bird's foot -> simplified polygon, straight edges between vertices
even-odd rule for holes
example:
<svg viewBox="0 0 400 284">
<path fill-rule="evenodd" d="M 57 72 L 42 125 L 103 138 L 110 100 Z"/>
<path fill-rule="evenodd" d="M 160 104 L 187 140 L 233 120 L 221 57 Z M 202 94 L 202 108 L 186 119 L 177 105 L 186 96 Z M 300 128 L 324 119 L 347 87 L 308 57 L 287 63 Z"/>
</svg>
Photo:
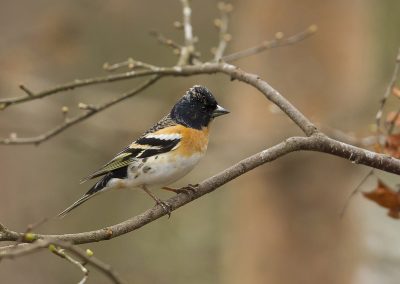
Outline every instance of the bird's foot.
<svg viewBox="0 0 400 284">
<path fill-rule="evenodd" d="M 172 210 L 171 206 L 164 201 L 163 201 L 154 194 L 145 186 L 143 186 L 142 189 L 156 202 L 156 206 L 159 205 L 161 206 L 164 211 L 168 216 L 168 218 L 170 218 Z"/>
<path fill-rule="evenodd" d="M 162 187 L 162 189 L 173 192 L 177 194 L 181 194 L 180 193 L 186 194 L 195 193 L 197 189 L 196 189 L 198 186 L 198 184 L 194 185 L 190 184 L 186 186 L 178 189 L 169 187 Z"/>
<path fill-rule="evenodd" d="M 182 190 L 183 190 L 188 193 L 196 193 L 197 191 L 198 186 L 199 188 L 199 184 L 193 184 L 195 185 L 189 184 L 188 185 L 182 188 Z"/>
<path fill-rule="evenodd" d="M 172 209 L 170 205 L 164 201 L 163 201 L 159 199 L 157 200 L 156 201 L 156 206 L 159 205 L 161 206 L 164 211 L 168 216 L 168 220 L 171 216 Z"/>
<path fill-rule="evenodd" d="M 181 188 L 177 189 L 177 188 L 166 187 L 162 187 L 162 189 L 173 192 L 177 194 L 183 193 L 187 193 L 187 191 L 185 189 Z"/>
</svg>

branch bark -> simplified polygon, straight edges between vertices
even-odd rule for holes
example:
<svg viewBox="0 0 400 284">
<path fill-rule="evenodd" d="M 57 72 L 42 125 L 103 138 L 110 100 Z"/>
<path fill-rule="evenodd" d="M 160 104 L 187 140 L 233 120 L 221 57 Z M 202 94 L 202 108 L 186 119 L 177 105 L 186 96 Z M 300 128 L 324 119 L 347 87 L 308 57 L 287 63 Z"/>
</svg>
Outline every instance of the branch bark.
<svg viewBox="0 0 400 284">
<path fill-rule="evenodd" d="M 400 174 L 400 160 L 391 157 L 386 155 L 376 153 L 340 142 L 330 138 L 320 133 L 316 133 L 308 137 L 292 137 L 276 145 L 247 158 L 219 173 L 205 180 L 198 185 L 195 193 L 189 194 L 179 194 L 165 201 L 170 205 L 171 210 L 173 211 L 197 199 L 206 194 L 210 193 L 223 185 L 255 168 L 295 151 L 314 151 L 334 155 L 348 160 L 356 164 L 361 164 L 396 174 Z M 37 239 L 46 239 L 67 241 L 73 244 L 81 244 L 108 240 L 136 230 L 147 224 L 167 214 L 160 205 L 155 207 L 121 223 L 97 230 L 80 233 L 56 235 L 46 235 L 36 234 Z M 21 233 L 16 232 L 3 228 L 3 232 L 0 232 L 0 241 L 12 241 L 21 240 Z M 0 251 L 0 257 L 9 250 Z"/>
<path fill-rule="evenodd" d="M 198 65 L 193 65 L 169 67 L 155 67 L 149 70 L 134 71 L 128 72 L 132 78 L 147 76 L 152 76 L 149 80 L 145 82 L 136 89 L 123 95 L 119 98 L 113 100 L 105 104 L 87 111 L 87 112 L 72 119 L 41 135 L 34 137 L 23 138 L 13 137 L 7 138 L 0 140 L 0 144 L 7 145 L 30 144 L 38 144 L 58 134 L 68 128 L 101 111 L 135 95 L 154 83 L 161 78 L 170 76 L 181 77 L 206 74 L 212 74 L 221 73 L 227 75 L 232 80 L 236 79 L 253 86 L 266 96 L 267 99 L 274 103 L 296 123 L 303 131 L 307 136 L 311 135 L 316 131 L 316 127 L 298 110 L 276 90 L 265 81 L 262 80 L 258 75 L 245 72 L 237 67 L 228 63 L 223 62 L 219 63 L 206 63 Z M 117 74 L 112 78 L 126 78 L 126 73 Z M 108 82 L 108 76 L 102 78 L 104 79 L 97 78 L 96 82 L 103 81 Z"/>
</svg>

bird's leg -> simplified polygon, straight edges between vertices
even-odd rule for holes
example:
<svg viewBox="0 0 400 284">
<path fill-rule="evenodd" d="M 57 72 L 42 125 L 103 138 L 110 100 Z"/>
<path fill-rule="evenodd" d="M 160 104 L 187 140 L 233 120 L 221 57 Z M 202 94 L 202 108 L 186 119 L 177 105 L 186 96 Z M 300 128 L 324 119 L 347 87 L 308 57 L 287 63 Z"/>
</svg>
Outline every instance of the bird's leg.
<svg viewBox="0 0 400 284">
<path fill-rule="evenodd" d="M 162 187 L 162 189 L 173 192 L 177 194 L 183 193 L 186 194 L 195 193 L 196 191 L 196 187 L 198 187 L 198 184 L 194 185 L 190 184 L 186 186 L 178 189 L 169 187 Z"/>
<path fill-rule="evenodd" d="M 141 187 L 156 203 L 156 205 L 160 205 L 163 209 L 168 215 L 168 218 L 170 218 L 171 214 L 171 209 L 170 205 L 163 201 L 159 198 L 153 193 L 152 193 L 145 185 Z"/>
</svg>

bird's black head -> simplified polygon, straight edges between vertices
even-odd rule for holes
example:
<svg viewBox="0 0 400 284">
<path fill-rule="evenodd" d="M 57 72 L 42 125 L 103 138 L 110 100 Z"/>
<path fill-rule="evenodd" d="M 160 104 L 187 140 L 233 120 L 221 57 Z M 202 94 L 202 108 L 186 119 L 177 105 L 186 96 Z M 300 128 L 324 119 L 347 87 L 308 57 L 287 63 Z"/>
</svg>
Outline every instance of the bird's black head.
<svg viewBox="0 0 400 284">
<path fill-rule="evenodd" d="M 206 88 L 202 86 L 196 85 L 187 91 L 185 95 L 175 104 L 171 111 L 171 118 L 177 122 L 188 127 L 196 129 L 201 129 L 208 126 L 210 122 L 215 117 L 229 113 L 228 111 L 217 104 L 217 102 L 211 92 Z"/>
</svg>

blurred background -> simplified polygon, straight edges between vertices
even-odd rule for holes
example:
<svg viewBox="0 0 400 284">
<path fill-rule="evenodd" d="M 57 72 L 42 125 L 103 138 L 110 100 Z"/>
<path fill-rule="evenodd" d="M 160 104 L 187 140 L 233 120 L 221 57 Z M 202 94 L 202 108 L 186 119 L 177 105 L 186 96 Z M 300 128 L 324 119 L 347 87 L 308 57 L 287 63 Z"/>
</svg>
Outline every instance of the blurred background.
<svg viewBox="0 0 400 284">
<path fill-rule="evenodd" d="M 171 219 L 163 218 L 137 231 L 109 241 L 81 246 L 93 250 L 96 256 L 113 266 L 130 283 L 327 283 L 355 284 L 398 283 L 400 258 L 399 221 L 388 218 L 385 210 L 356 194 L 343 219 L 338 217 L 348 195 L 368 172 L 368 168 L 328 155 L 305 152 L 292 154 L 257 169 L 231 182 L 220 189 L 174 212 Z M 175 185 L 180 186 L 197 183 L 246 157 L 294 135 L 301 135 L 300 130 L 253 88 L 220 75 L 180 78 L 165 78 L 139 95 L 96 115 L 39 146 L 0 146 L 0 222 L 14 230 L 23 231 L 27 225 L 58 213 L 84 193 L 90 184 L 79 185 L 79 180 L 100 166 L 169 111 L 176 100 L 193 84 L 204 84 L 213 91 L 220 104 L 231 110 L 231 115 L 220 118 L 213 126 L 208 154 L 194 171 Z M 400 2 L 396 0 L 379 1 L 253 0 L 231 2 L 234 6 L 230 28 L 233 38 L 227 53 L 240 50 L 272 38 L 278 30 L 289 36 L 315 23 L 319 28 L 317 35 L 293 46 L 276 49 L 238 61 L 237 65 L 250 72 L 259 74 L 324 130 L 338 129 L 360 137 L 371 135 L 370 127 L 394 67 L 394 60 L 400 41 Z M 60 0 L 12 1 L 2 0 L 0 12 L 0 98 L 23 95 L 17 86 L 22 83 L 35 92 L 74 79 L 107 74 L 102 68 L 104 62 L 120 62 L 129 57 L 162 66 L 175 65 L 176 55 L 149 36 L 149 30 L 157 30 L 178 41 L 182 41 L 182 33 L 173 28 L 172 22 L 181 19 L 180 1 L 80 1 Z M 10 108 L 0 113 L 0 138 L 15 132 L 20 137 L 40 134 L 63 121 L 61 106 L 69 106 L 71 117 L 81 112 L 76 105 L 80 102 L 99 104 L 135 87 L 141 79 L 78 89 Z M 121 191 L 100 195 L 61 220 L 50 221 L 37 229 L 42 233 L 68 233 L 92 230 L 125 220 L 152 206 L 154 202 L 140 191 Z M 26 257 L 0 262 L 1 283 L 77 283 L 81 278 L 81 271 L 46 250 Z M 193 0 L 193 25 L 203 60 L 210 58 L 210 48 L 217 45 L 218 37 L 212 21 L 219 15 L 216 0 Z M 108 279 L 92 269 L 88 283 L 109 283 Z M 362 190 L 371 190 L 377 183 L 372 177 L 363 185 Z M 388 174 L 379 174 L 388 183 L 398 183 L 398 178 Z M 168 198 L 169 193 L 157 192 L 163 198 Z"/>
</svg>

